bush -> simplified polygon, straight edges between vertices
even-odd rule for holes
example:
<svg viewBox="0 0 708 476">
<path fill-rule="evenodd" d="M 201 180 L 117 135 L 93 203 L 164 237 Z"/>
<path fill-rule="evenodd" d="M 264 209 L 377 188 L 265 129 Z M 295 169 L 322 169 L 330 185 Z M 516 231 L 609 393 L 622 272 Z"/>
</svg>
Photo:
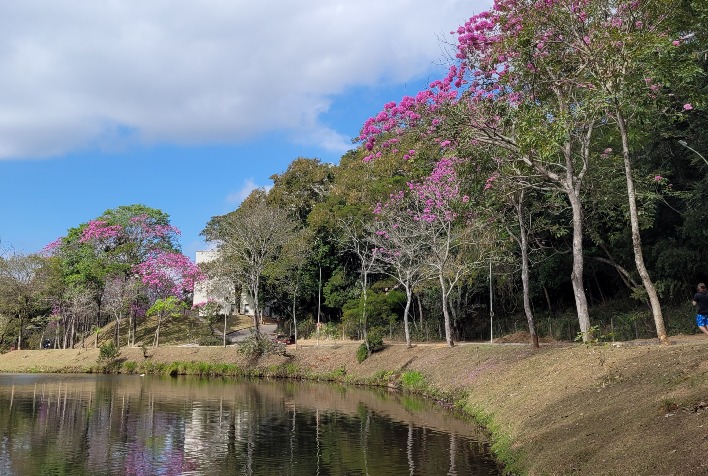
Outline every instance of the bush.
<svg viewBox="0 0 708 476">
<path fill-rule="evenodd" d="M 201 346 L 223 346 L 223 336 L 222 338 L 215 336 L 202 336 L 197 339 L 197 344 Z"/>
<path fill-rule="evenodd" d="M 123 368 L 124 372 L 129 373 L 131 374 L 136 373 L 137 367 L 137 363 L 133 361 L 127 361 L 123 363 Z"/>
<path fill-rule="evenodd" d="M 109 362 L 113 360 L 119 356 L 120 352 L 119 348 L 115 345 L 113 340 L 109 340 L 109 341 L 101 345 L 99 352 L 99 356 L 97 360 L 98 363 Z"/>
<path fill-rule="evenodd" d="M 371 330 L 368 335 L 366 342 L 362 343 L 357 350 L 356 356 L 358 363 L 360 363 L 367 359 L 370 355 L 384 348 L 382 335 L 380 331 L 375 330 Z"/>
<path fill-rule="evenodd" d="M 405 371 L 401 377 L 401 384 L 403 388 L 413 391 L 419 391 L 425 389 L 427 386 L 424 375 L 418 371 Z"/>
<path fill-rule="evenodd" d="M 358 363 L 361 363 L 368 358 L 369 354 L 369 349 L 367 348 L 365 343 L 362 343 L 358 348 L 356 354 L 356 358 Z"/>
<path fill-rule="evenodd" d="M 240 354 L 250 358 L 257 358 L 266 355 L 285 355 L 285 345 L 276 341 L 274 341 L 262 334 L 254 334 L 249 337 L 239 344 L 238 350 Z"/>
</svg>

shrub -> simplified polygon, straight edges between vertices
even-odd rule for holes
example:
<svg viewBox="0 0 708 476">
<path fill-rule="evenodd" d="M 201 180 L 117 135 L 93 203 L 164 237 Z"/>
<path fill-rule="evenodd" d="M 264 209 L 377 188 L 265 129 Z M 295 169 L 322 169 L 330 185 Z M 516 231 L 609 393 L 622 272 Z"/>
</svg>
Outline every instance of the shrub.
<svg viewBox="0 0 708 476">
<path fill-rule="evenodd" d="M 131 374 L 136 373 L 137 367 L 137 363 L 133 361 L 127 361 L 123 363 L 123 368 L 126 373 L 130 373 Z"/>
<path fill-rule="evenodd" d="M 285 355 L 285 345 L 276 341 L 274 341 L 262 334 L 253 334 L 242 342 L 239 344 L 238 350 L 240 354 L 250 358 L 257 358 L 264 355 Z"/>
<path fill-rule="evenodd" d="M 115 346 L 113 340 L 109 340 L 109 341 L 100 346 L 99 355 L 97 362 L 100 363 L 105 362 L 109 362 L 113 360 L 119 356 L 120 352 L 119 348 Z"/>
<path fill-rule="evenodd" d="M 369 333 L 365 342 L 361 344 L 357 350 L 356 357 L 358 362 L 360 363 L 367 359 L 370 355 L 374 353 L 383 349 L 383 339 L 380 331 L 373 330 L 369 332 Z"/>
<path fill-rule="evenodd" d="M 366 343 L 362 343 L 358 348 L 356 354 L 356 358 L 358 363 L 361 363 L 368 358 L 369 354 L 369 350 L 366 345 Z"/>
<path fill-rule="evenodd" d="M 423 374 L 417 371 L 405 371 L 401 377 L 401 385 L 405 388 L 409 390 L 423 390 L 427 385 L 425 381 Z"/>
<path fill-rule="evenodd" d="M 211 336 L 202 336 L 197 339 L 197 344 L 201 346 L 223 346 L 223 339 L 213 335 Z"/>
</svg>

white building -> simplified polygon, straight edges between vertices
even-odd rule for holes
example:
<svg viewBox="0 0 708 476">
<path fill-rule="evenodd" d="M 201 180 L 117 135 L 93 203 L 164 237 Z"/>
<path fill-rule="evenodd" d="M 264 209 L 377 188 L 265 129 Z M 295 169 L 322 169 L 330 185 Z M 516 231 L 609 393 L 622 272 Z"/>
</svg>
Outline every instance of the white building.
<svg viewBox="0 0 708 476">
<path fill-rule="evenodd" d="M 220 312 L 229 315 L 232 313 L 235 302 L 234 290 L 232 285 L 228 280 L 217 278 L 209 278 L 195 284 L 193 301 L 194 305 L 214 301 L 218 303 L 220 307 Z M 214 261 L 218 256 L 217 250 L 205 250 L 203 251 L 197 251 L 195 261 L 197 265 Z"/>
<path fill-rule="evenodd" d="M 234 312 L 239 314 L 254 316 L 254 308 L 248 295 L 243 289 L 240 295 L 240 299 L 236 299 L 234 286 L 229 280 L 217 278 L 210 278 L 195 284 L 193 301 L 195 305 L 200 303 L 204 303 L 211 300 L 220 304 L 220 313 L 231 315 Z M 214 250 L 196 251 L 196 264 L 211 262 L 218 258 L 218 251 Z M 262 317 L 274 317 L 270 305 L 266 305 L 262 310 Z"/>
</svg>

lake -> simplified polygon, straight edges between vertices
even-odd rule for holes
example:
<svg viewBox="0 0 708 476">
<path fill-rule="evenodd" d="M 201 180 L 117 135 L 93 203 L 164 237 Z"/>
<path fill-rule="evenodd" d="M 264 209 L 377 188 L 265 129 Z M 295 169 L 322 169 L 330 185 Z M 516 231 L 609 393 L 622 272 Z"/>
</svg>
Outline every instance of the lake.
<svg viewBox="0 0 708 476">
<path fill-rule="evenodd" d="M 471 422 L 459 418 L 432 402 L 387 390 L 294 381 L 264 381 L 128 375 L 0 374 L 0 474 L 7 476 L 44 475 L 380 475 L 499 475 L 480 430 Z"/>
</svg>

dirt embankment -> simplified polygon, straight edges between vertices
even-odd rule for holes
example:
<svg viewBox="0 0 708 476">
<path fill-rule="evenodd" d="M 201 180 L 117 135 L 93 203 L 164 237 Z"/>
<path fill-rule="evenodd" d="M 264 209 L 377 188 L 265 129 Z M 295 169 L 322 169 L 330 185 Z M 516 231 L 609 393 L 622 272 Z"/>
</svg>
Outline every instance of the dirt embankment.
<svg viewBox="0 0 708 476">
<path fill-rule="evenodd" d="M 422 387 L 427 394 L 454 396 L 457 404 L 480 419 L 493 434 L 494 450 L 511 471 L 533 475 L 573 474 L 660 475 L 708 474 L 708 339 L 701 336 L 674 338 L 674 345 L 660 346 L 646 342 L 617 346 L 547 345 L 536 351 L 524 345 L 463 344 L 452 348 L 441 345 L 418 345 L 409 349 L 401 345 L 392 345 L 358 365 L 355 358 L 356 344 L 288 346 L 288 356 L 268 356 L 256 361 L 246 360 L 231 347 L 165 347 L 149 350 L 147 359 L 140 348 L 122 349 L 120 358 L 139 366 L 144 363 L 201 362 L 209 364 L 232 364 L 242 368 L 260 369 L 266 374 L 286 374 L 310 378 L 332 378 L 355 383 L 401 384 L 406 371 L 422 377 Z M 98 349 L 75 349 L 71 350 L 15 351 L 0 356 L 0 372 L 32 372 L 83 371 L 96 365 Z"/>
</svg>

